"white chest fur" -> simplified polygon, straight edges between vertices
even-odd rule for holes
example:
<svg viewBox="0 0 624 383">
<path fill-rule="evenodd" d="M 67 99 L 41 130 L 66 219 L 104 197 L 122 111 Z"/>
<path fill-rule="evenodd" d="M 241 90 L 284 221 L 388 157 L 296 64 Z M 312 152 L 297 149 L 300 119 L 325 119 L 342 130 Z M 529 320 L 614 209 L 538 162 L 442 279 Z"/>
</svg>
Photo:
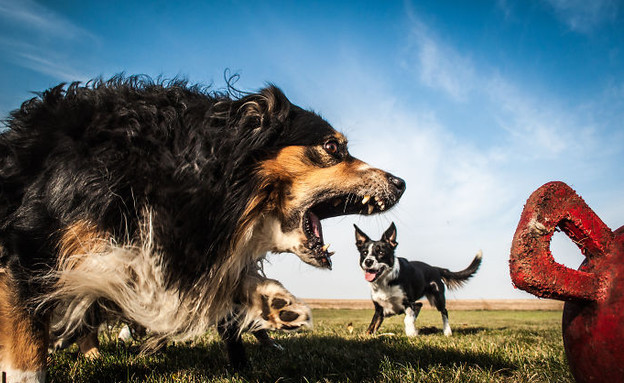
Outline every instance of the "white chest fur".
<svg viewBox="0 0 624 383">
<path fill-rule="evenodd" d="M 398 285 L 389 285 L 388 283 L 398 277 L 400 270 L 400 263 L 396 258 L 394 264 L 391 270 L 376 281 L 370 284 L 371 288 L 371 296 L 372 300 L 382 307 L 384 316 L 388 316 L 400 314 L 405 311 L 404 301 L 406 296 L 404 290 Z"/>
<path fill-rule="evenodd" d="M 381 306 L 384 311 L 384 316 L 389 316 L 403 313 L 405 308 L 403 303 L 406 295 L 401 287 L 397 285 L 390 286 L 385 283 L 371 283 L 371 296 L 372 300 Z"/>
</svg>

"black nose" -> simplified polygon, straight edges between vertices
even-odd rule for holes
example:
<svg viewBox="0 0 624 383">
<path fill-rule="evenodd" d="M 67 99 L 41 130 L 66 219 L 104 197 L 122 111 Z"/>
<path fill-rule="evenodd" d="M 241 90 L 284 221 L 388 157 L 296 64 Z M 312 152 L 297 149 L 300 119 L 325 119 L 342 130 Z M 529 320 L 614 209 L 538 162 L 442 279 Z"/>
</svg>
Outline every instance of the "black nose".
<svg viewBox="0 0 624 383">
<path fill-rule="evenodd" d="M 364 262 L 365 266 L 367 267 L 371 267 L 373 263 L 373 260 L 371 259 L 366 259 Z"/>
<path fill-rule="evenodd" d="M 394 185 L 398 192 L 399 196 L 405 191 L 406 185 L 405 181 L 403 179 L 396 177 L 392 175 L 389 175 L 388 178 L 389 182 L 393 185 Z"/>
</svg>

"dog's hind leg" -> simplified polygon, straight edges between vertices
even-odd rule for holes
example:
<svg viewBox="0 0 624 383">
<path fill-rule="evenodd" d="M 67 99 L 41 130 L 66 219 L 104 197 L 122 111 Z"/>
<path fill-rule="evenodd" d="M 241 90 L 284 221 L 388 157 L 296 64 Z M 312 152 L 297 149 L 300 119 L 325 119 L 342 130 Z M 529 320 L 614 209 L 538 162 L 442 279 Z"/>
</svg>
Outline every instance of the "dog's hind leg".
<svg viewBox="0 0 624 383">
<path fill-rule="evenodd" d="M 2 268 L 0 272 L 0 368 L 4 382 L 44 382 L 46 374 L 46 365 L 48 337 L 48 316 L 40 318 L 33 317 L 27 310 L 25 302 L 21 299 L 17 285 L 9 270 Z"/>
<path fill-rule="evenodd" d="M 448 312 L 446 308 L 446 302 L 444 292 L 444 286 L 441 281 L 435 282 L 435 281 L 430 283 L 430 292 L 427 293 L 427 297 L 430 303 L 436 307 L 436 308 L 441 314 L 443 325 L 443 334 L 446 336 L 452 336 L 452 331 L 450 325 L 449 326 Z"/>
</svg>

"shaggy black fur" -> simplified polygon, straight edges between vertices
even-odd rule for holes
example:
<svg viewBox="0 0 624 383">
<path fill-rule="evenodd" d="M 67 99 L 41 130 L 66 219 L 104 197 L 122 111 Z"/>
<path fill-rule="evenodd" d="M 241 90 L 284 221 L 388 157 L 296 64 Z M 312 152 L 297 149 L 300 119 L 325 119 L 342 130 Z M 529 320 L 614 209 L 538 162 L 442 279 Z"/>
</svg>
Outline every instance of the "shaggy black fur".
<svg viewBox="0 0 624 383">
<path fill-rule="evenodd" d="M 257 271 L 265 251 L 294 252 L 304 261 L 318 267 L 331 268 L 330 254 L 323 240 L 320 219 L 347 214 L 376 214 L 395 206 L 405 189 L 405 181 L 348 155 L 347 140 L 318 115 L 293 105 L 277 87 L 271 85 L 257 93 L 232 96 L 232 92 L 212 91 L 180 80 L 154 81 L 142 76 L 61 85 L 45 91 L 12 112 L 0 137 L 0 272 L 0 284 L 8 287 L 0 299 L 0 354 L 12 351 L 1 341 L 36 351 L 37 366 L 23 362 L 28 368 L 43 369 L 46 326 L 51 317 L 62 338 L 80 337 L 96 329 L 102 311 L 154 329 L 154 344 L 169 338 L 195 335 L 240 310 L 232 329 L 222 330 L 232 352 L 244 359 L 236 327 L 247 326 L 256 319 L 245 314 L 258 305 L 260 282 L 269 295 L 280 291 L 289 297 L 292 312 L 308 317 L 302 305 L 276 281 L 265 280 Z M 273 319 L 274 328 L 287 328 L 295 317 L 281 318 Z M 16 323 L 25 333 L 13 338 L 6 323 Z"/>
<path fill-rule="evenodd" d="M 334 130 L 320 117 L 291 104 L 280 90 L 271 85 L 257 94 L 246 94 L 239 98 L 231 97 L 230 93 L 213 91 L 179 80 L 155 82 L 144 76 L 128 77 L 117 76 L 107 81 L 95 80 L 83 86 L 78 83 L 57 86 L 24 103 L 6 122 L 7 130 L 0 134 L 0 267 L 11 269 L 18 284 L 18 300 L 28 305 L 27 310 L 35 318 L 47 315 L 36 304 L 53 289 L 53 280 L 38 278 L 54 268 L 57 260 L 58 243 L 66 228 L 79 220 L 88 220 L 119 243 L 131 241 L 140 235 L 141 214 L 146 206 L 150 208 L 156 245 L 167 256 L 163 258 L 167 285 L 182 295 L 189 293 L 200 277 L 207 275 L 227 256 L 240 219 L 251 197 L 258 194 L 259 180 L 254 176 L 257 165 L 287 145 L 320 145 Z M 82 329 L 70 336 L 83 336 L 90 329 Z M 98 307 L 92 307 L 89 312 L 99 318 Z M 229 345 L 241 343 L 238 337 L 234 343 L 226 337 Z"/>
<path fill-rule="evenodd" d="M 191 285 L 226 253 L 219 245 L 229 244 L 240 216 L 257 184 L 252 176 L 257 162 L 270 157 L 285 146 L 296 144 L 320 144 L 331 128 L 318 116 L 290 104 L 281 91 L 271 86 L 261 92 L 232 100 L 227 93 L 212 92 L 182 81 L 154 82 L 145 77 L 116 77 L 108 81 L 96 80 L 84 86 L 74 83 L 67 87 L 60 85 L 23 104 L 8 120 L 8 131 L 0 135 L 0 240 L 5 249 L 1 264 L 9 263 L 9 256 L 17 257 L 25 269 L 50 268 L 55 257 L 50 252 L 61 230 L 78 219 L 88 218 L 99 227 L 111 233 L 121 242 L 136 235 L 141 208 L 148 205 L 153 209 L 155 237 L 169 256 L 166 260 L 171 284 Z M 276 104 L 267 106 L 267 96 Z M 261 110 L 251 109 L 260 104 Z"/>
</svg>

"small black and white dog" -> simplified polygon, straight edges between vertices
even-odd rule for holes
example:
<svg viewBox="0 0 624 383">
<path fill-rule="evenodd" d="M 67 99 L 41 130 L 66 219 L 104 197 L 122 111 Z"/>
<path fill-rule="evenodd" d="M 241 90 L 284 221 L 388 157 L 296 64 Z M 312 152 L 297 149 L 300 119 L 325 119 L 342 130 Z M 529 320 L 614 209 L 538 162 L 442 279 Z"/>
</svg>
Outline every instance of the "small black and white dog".
<svg viewBox="0 0 624 383">
<path fill-rule="evenodd" d="M 365 279 L 370 282 L 372 299 L 375 307 L 375 313 L 366 334 L 374 334 L 382 324 L 384 317 L 405 313 L 405 331 L 407 336 L 414 336 L 418 334 L 418 330 L 414 326 L 414 322 L 420 311 L 422 303 L 416 301 L 425 295 L 430 303 L 441 312 L 443 323 L 443 333 L 447 336 L 453 335 L 448 320 L 448 313 L 446 309 L 445 290 L 445 284 L 450 289 L 459 288 L 477 272 L 482 260 L 482 251 L 478 252 L 470 265 L 462 271 L 455 272 L 416 261 L 409 261 L 405 258 L 397 257 L 394 252 L 398 244 L 396 240 L 397 232 L 393 222 L 379 241 L 373 241 L 355 225 L 356 245 L 360 254 L 360 266 L 365 274 Z"/>
</svg>

